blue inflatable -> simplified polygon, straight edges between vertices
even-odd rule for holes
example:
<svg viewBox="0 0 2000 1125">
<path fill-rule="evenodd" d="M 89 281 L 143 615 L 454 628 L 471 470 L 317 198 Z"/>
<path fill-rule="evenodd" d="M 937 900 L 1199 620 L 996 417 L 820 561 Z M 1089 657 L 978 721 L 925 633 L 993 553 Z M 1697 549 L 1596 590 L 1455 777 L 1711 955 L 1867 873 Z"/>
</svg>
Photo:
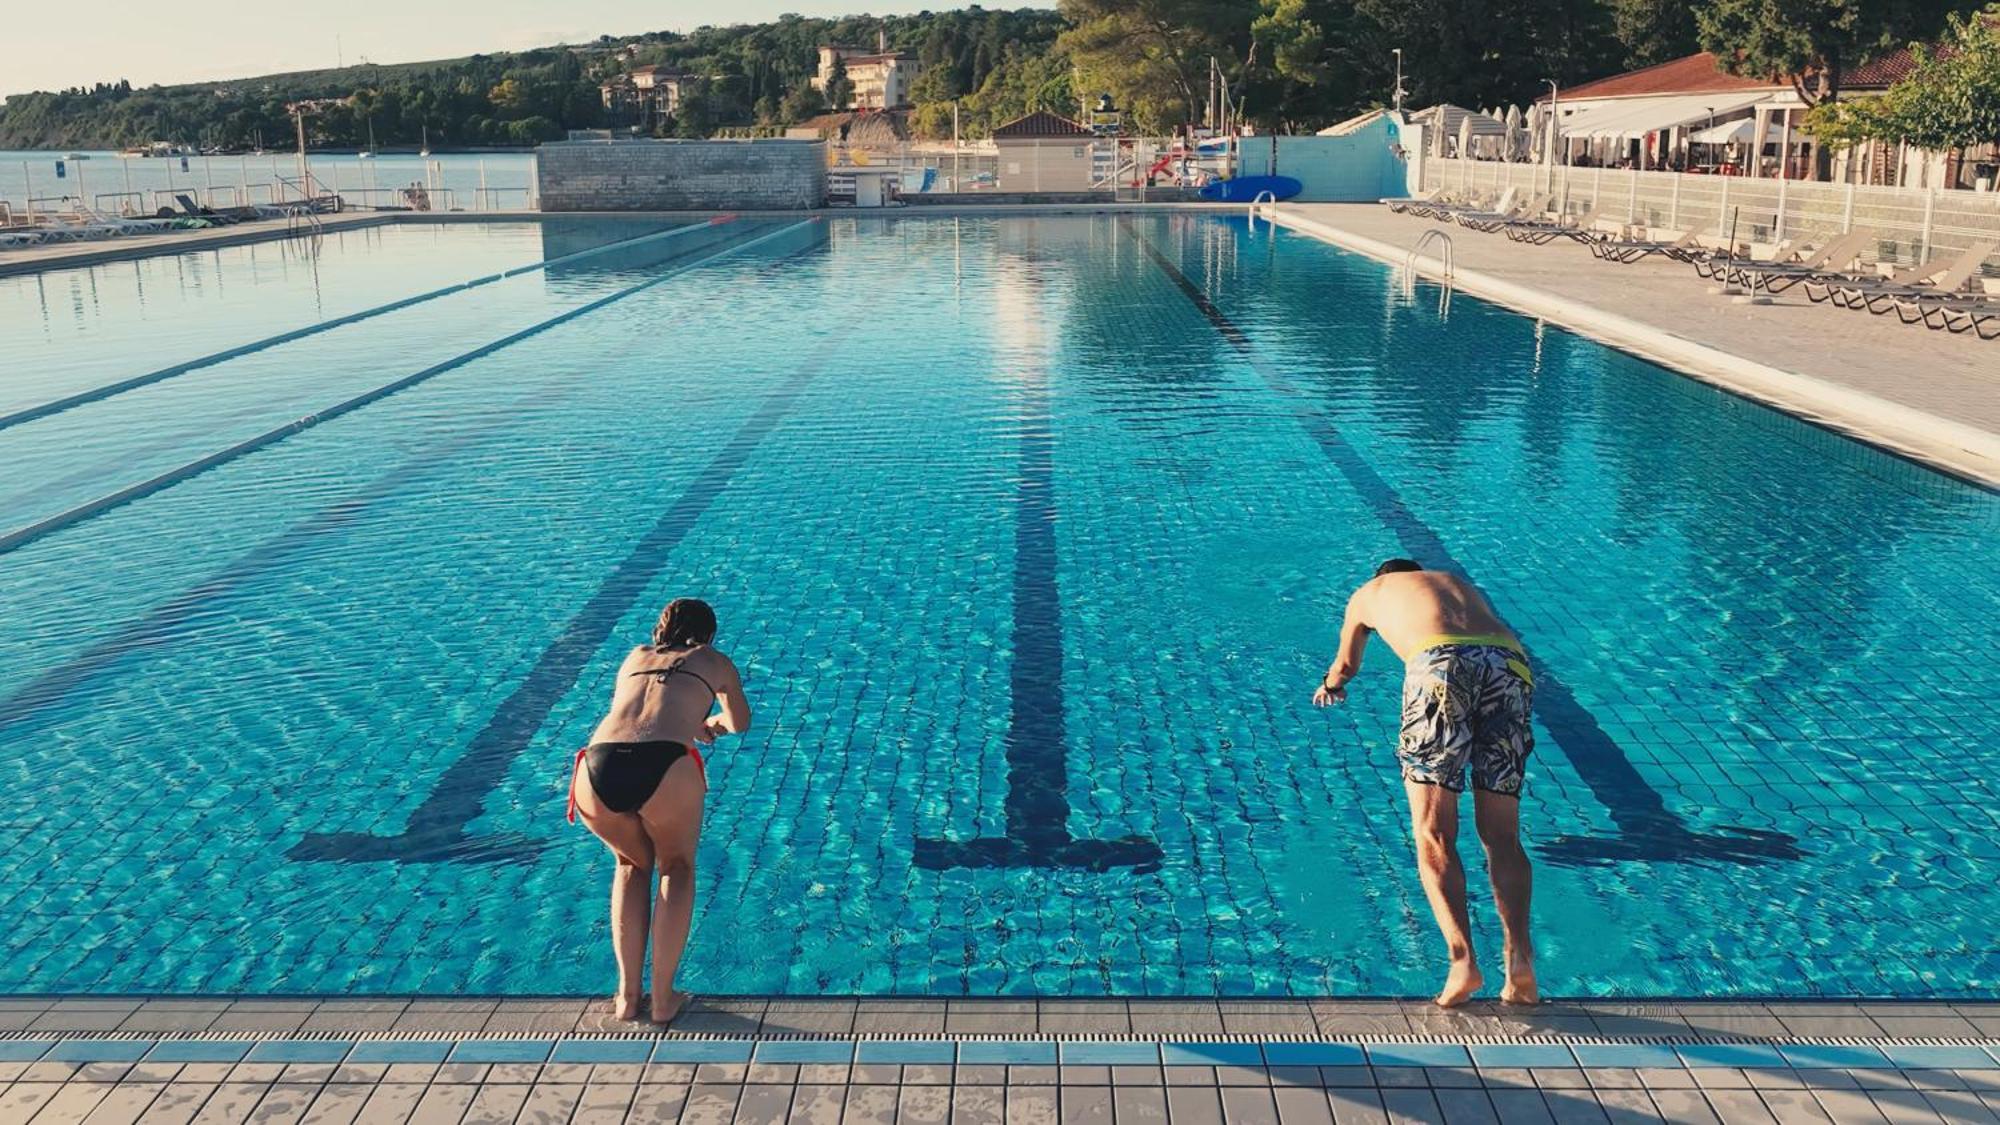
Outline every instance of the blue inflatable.
<svg viewBox="0 0 2000 1125">
<path fill-rule="evenodd" d="M 1304 185 L 1289 176 L 1240 176 L 1232 180 L 1211 182 L 1199 189 L 1199 196 L 1206 201 L 1232 203 L 1249 203 L 1262 192 L 1269 191 L 1279 200 L 1289 199 L 1299 193 Z"/>
</svg>

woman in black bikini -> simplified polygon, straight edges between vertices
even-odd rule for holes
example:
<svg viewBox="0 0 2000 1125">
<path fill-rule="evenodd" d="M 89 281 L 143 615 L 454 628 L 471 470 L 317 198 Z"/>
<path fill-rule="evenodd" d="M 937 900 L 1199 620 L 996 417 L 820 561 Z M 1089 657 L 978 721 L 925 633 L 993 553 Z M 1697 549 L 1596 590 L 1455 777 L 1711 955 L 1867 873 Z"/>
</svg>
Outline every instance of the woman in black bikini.
<svg viewBox="0 0 2000 1125">
<path fill-rule="evenodd" d="M 571 787 L 571 820 L 580 812 L 587 826 L 610 847 L 616 858 L 611 895 L 612 930 L 620 984 L 610 1010 L 617 1019 L 636 1019 L 641 1007 L 641 981 L 650 915 L 653 955 L 651 1019 L 664 1025 L 678 1013 L 688 997 L 671 988 L 689 933 L 694 895 L 694 863 L 701 824 L 706 772 L 698 749 L 719 735 L 747 731 L 751 717 L 736 667 L 711 645 L 718 625 L 711 607 L 695 599 L 675 599 L 662 613 L 650 644 L 632 649 L 619 669 L 610 710 L 576 758 Z M 650 907 L 652 872 L 660 871 L 659 906 Z"/>
</svg>

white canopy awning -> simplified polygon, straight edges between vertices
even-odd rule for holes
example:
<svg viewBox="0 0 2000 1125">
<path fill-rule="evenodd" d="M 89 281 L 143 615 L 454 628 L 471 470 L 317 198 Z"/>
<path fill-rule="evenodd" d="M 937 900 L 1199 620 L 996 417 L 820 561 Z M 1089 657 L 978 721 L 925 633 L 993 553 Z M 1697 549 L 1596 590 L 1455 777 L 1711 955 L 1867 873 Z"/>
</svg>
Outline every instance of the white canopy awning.
<svg viewBox="0 0 2000 1125">
<path fill-rule="evenodd" d="M 1651 133 L 1686 125 L 1705 122 L 1712 117 L 1738 111 L 1773 98 L 1768 91 L 1750 94 L 1683 95 L 1637 98 L 1579 106 L 1575 112 L 1563 114 L 1561 129 L 1564 137 L 1615 140 L 1639 138 Z"/>
<path fill-rule="evenodd" d="M 1726 123 L 1695 131 L 1688 138 L 1692 143 L 1711 144 L 1746 143 L 1750 140 L 1755 127 L 1755 118 L 1747 118 L 1740 120 Z"/>
</svg>

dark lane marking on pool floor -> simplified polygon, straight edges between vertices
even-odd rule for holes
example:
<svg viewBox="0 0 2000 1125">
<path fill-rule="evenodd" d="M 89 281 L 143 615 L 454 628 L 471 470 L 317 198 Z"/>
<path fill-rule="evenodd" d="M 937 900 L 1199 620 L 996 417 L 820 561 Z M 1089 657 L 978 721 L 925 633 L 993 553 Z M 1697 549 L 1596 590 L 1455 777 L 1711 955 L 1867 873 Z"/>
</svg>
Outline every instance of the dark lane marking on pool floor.
<svg viewBox="0 0 2000 1125">
<path fill-rule="evenodd" d="M 1590 865 L 1621 861 L 1718 862 L 1754 865 L 1797 860 L 1805 855 L 1792 834 L 1725 825 L 1718 834 L 1696 833 L 1672 810 L 1556 672 L 1530 652 L 1539 715 L 1580 777 L 1606 811 L 1620 834 L 1615 838 L 1561 837 L 1539 848 L 1551 861 L 1567 865 Z M 1453 556 L 1436 533 L 1411 511 L 1393 487 L 1347 442 L 1337 427 L 1280 368 L 1265 359 L 1252 340 L 1213 301 L 1126 218 L 1120 218 L 1121 227 L 1276 394 L 1295 404 L 1294 416 L 1350 485 L 1398 540 L 1406 555 L 1472 576 Z"/>
<path fill-rule="evenodd" d="M 926 869 L 1022 867 L 1157 870 L 1163 855 L 1157 842 L 1139 835 L 1110 840 L 1073 838 L 1068 829 L 1069 814 L 1062 607 L 1058 580 L 1057 506 L 1054 491 L 1054 440 L 1047 370 L 1037 362 L 1026 374 L 1018 408 L 1020 423 L 1019 476 L 1016 503 L 1009 725 L 1004 742 L 1007 767 L 1006 795 L 1003 800 L 1005 835 L 958 841 L 920 837 L 915 841 L 914 864 Z"/>
<path fill-rule="evenodd" d="M 673 551 L 730 483 L 760 443 L 789 412 L 808 385 L 836 353 L 845 333 L 837 330 L 818 345 L 806 362 L 766 397 L 732 437 L 645 534 L 541 654 L 535 664 L 441 776 L 398 836 L 349 832 L 308 834 L 286 854 L 293 860 L 356 862 L 519 862 L 531 859 L 546 842 L 521 835 L 468 836 L 466 829 L 481 814 L 488 795 L 503 782 L 514 762 L 526 751 L 560 699 L 572 689 L 638 599 L 670 563 Z"/>
<path fill-rule="evenodd" d="M 8 552 L 35 540 L 184 481 L 301 432 L 368 405 L 665 282 L 700 267 L 806 227 L 817 221 L 808 219 L 744 241 L 736 242 L 634 285 L 619 290 L 461 354 L 161 474 L 0 536 L 0 553 Z"/>
<path fill-rule="evenodd" d="M 691 224 L 513 268 L 328 319 L 106 385 L 0 415 L 1 430 L 182 375 L 365 320 L 508 279 L 616 251 L 622 251 L 733 221 L 736 216 L 727 214 L 704 224 Z"/>
<path fill-rule="evenodd" d="M 120 624 L 99 641 L 41 675 L 10 697 L 0 698 L 0 729 L 39 716 L 117 662 L 180 638 L 178 628 L 234 592 L 282 564 L 319 539 L 352 525 L 366 510 L 429 473 L 449 466 L 465 448 L 516 420 L 516 412 L 557 396 L 565 388 L 556 388 L 509 402 L 493 419 L 443 439 L 354 492 L 322 507 L 131 622 Z"/>
</svg>

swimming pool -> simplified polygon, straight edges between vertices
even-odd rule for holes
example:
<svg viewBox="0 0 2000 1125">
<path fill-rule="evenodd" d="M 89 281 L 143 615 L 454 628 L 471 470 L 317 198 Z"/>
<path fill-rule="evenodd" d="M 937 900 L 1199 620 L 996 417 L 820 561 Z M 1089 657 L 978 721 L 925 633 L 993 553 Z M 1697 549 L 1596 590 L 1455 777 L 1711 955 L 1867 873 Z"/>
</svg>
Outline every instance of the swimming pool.
<svg viewBox="0 0 2000 1125">
<path fill-rule="evenodd" d="M 175 258 L 143 262 L 183 336 L 170 356 L 117 327 L 142 314 L 117 265 L 0 282 L 0 332 L 95 351 L 43 384 L 39 359 L 0 377 L 14 412 L 510 265 L 556 264 L 1 426 L 0 866 L 0 992 L 586 992 L 608 986 L 604 852 L 561 816 L 569 756 L 599 715 L 618 657 L 675 594 L 711 599 L 759 714 L 756 730 L 715 750 L 689 986 L 699 991 L 976 994 L 1421 994 L 1435 985 L 1439 944 L 1412 872 L 1393 752 L 1398 671 L 1379 645 L 1345 709 L 1309 707 L 1351 584 L 1396 553 L 1470 572 L 1529 643 L 1541 684 L 1526 806 L 1546 990 L 1559 994 L 1965 996 L 1995 988 L 2000 870 L 1991 674 L 2000 498 L 1462 295 L 1441 319 L 1431 291 L 1407 300 L 1377 263 L 1218 215 L 761 220 L 658 230 L 605 221 L 395 228 L 320 263 L 368 296 L 317 309 L 299 278 L 210 263 L 229 303 L 174 283 Z M 37 302 L 35 288 L 99 294 L 80 330 L 75 302 Z M 1474 916 L 1482 954 L 1498 956 L 1489 906 Z"/>
</svg>

